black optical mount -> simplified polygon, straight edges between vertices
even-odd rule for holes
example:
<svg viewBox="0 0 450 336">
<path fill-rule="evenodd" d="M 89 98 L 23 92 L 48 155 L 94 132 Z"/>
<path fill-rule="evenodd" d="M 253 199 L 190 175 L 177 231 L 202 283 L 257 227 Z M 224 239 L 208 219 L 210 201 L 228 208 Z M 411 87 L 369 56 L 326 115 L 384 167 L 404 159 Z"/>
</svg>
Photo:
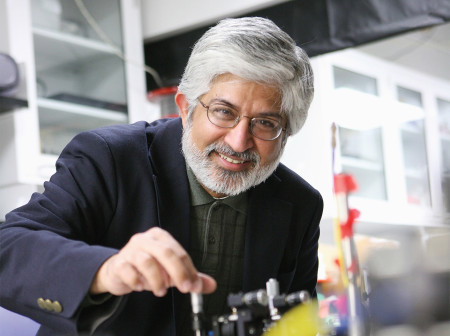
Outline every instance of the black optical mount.
<svg viewBox="0 0 450 336">
<path fill-rule="evenodd" d="M 266 284 L 266 290 L 262 289 L 246 293 L 229 294 L 227 302 L 232 312 L 229 314 L 214 317 L 211 324 L 213 330 L 205 331 L 205 322 L 203 312 L 201 294 L 191 294 L 191 298 L 193 313 L 193 329 L 196 336 L 260 336 L 281 318 L 282 314 L 294 306 L 312 301 L 310 295 L 307 291 L 301 291 L 289 294 L 280 294 L 278 281 L 274 279 L 270 279 Z"/>
</svg>

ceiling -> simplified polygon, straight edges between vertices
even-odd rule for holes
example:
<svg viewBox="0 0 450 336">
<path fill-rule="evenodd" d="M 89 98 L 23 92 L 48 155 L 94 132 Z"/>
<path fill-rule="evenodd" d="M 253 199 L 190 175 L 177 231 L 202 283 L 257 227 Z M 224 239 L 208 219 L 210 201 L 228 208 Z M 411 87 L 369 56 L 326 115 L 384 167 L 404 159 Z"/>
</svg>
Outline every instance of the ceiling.
<svg viewBox="0 0 450 336">
<path fill-rule="evenodd" d="M 357 49 L 364 52 L 400 65 L 412 68 L 416 70 L 438 78 L 450 81 L 450 23 L 439 25 L 421 29 L 358 47 Z"/>
</svg>

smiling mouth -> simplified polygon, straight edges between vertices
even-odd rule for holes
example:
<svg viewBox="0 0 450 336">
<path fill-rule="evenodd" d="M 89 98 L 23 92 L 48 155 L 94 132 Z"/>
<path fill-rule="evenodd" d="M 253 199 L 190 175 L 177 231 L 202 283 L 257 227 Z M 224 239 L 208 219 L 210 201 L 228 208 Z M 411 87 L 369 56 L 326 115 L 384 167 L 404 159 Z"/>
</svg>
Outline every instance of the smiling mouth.
<svg viewBox="0 0 450 336">
<path fill-rule="evenodd" d="M 220 156 L 220 157 L 228 162 L 236 164 L 242 164 L 246 162 L 243 160 L 238 160 L 232 159 L 220 153 L 217 154 Z"/>
</svg>

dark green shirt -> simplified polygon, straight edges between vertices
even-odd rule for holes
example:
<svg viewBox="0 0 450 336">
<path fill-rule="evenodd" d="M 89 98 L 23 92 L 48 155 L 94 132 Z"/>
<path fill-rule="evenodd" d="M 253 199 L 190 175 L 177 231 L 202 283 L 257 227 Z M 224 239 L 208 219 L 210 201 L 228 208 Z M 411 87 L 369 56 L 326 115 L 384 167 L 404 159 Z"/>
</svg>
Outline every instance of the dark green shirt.
<svg viewBox="0 0 450 336">
<path fill-rule="evenodd" d="M 189 252 L 194 264 L 199 271 L 210 275 L 217 281 L 217 289 L 214 293 L 203 296 L 204 310 L 209 322 L 214 315 L 221 315 L 230 311 L 227 305 L 227 297 L 229 293 L 236 293 L 242 290 L 244 255 L 245 227 L 248 202 L 247 193 L 221 199 L 215 199 L 204 190 L 195 177 L 192 171 L 188 167 L 187 171 L 189 180 L 191 197 L 190 228 L 190 247 Z M 183 335 L 192 335 L 190 320 L 183 324 Z M 189 312 L 191 311 L 189 304 Z"/>
</svg>

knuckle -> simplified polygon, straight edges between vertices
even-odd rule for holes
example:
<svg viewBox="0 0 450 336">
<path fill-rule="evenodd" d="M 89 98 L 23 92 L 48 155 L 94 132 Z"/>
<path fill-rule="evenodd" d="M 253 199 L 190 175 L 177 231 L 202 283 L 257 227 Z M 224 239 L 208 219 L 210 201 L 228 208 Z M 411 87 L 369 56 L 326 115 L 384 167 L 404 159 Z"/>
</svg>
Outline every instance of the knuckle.
<svg viewBox="0 0 450 336">
<path fill-rule="evenodd" d="M 165 230 L 159 227 L 152 227 L 152 228 L 147 231 L 147 232 L 150 236 L 151 237 L 155 239 L 165 239 L 171 237 L 171 235 Z"/>
<path fill-rule="evenodd" d="M 127 262 L 126 256 L 124 256 L 120 254 L 118 254 L 114 261 L 110 263 L 110 268 L 112 271 L 117 273 L 118 271 L 120 274 L 120 270 L 126 267 L 127 264 L 128 266 L 128 260 Z"/>
<path fill-rule="evenodd" d="M 177 253 L 170 247 L 163 247 L 161 251 L 162 255 L 167 259 L 173 259 L 177 258 Z"/>
<path fill-rule="evenodd" d="M 154 279 L 160 277 L 159 267 L 154 263 L 149 261 L 142 264 L 142 269 L 141 267 L 142 272 L 148 280 Z"/>
<path fill-rule="evenodd" d="M 154 258 L 149 254 L 142 251 L 139 251 L 139 252 L 134 255 L 136 256 L 133 256 L 133 260 L 138 264 L 149 264 L 153 262 Z"/>
<path fill-rule="evenodd" d="M 125 284 L 131 288 L 135 288 L 139 282 L 139 276 L 137 272 L 126 272 L 123 276 L 123 278 L 122 279 Z"/>
<path fill-rule="evenodd" d="M 155 226 L 151 228 L 147 231 L 151 232 L 156 233 L 164 232 L 164 230 L 158 226 Z"/>
<path fill-rule="evenodd" d="M 135 234 L 130 238 L 129 242 L 133 244 L 139 242 L 142 238 L 143 234 L 141 233 L 137 233 Z"/>
<path fill-rule="evenodd" d="M 188 265 L 186 264 L 191 264 L 191 259 L 189 255 L 188 255 L 186 251 L 184 251 L 179 253 L 178 258 L 183 262 L 181 263 Z"/>
<path fill-rule="evenodd" d="M 159 227 L 154 227 L 150 228 L 147 232 L 150 236 L 152 236 L 156 237 L 162 234 L 163 230 Z"/>
</svg>

